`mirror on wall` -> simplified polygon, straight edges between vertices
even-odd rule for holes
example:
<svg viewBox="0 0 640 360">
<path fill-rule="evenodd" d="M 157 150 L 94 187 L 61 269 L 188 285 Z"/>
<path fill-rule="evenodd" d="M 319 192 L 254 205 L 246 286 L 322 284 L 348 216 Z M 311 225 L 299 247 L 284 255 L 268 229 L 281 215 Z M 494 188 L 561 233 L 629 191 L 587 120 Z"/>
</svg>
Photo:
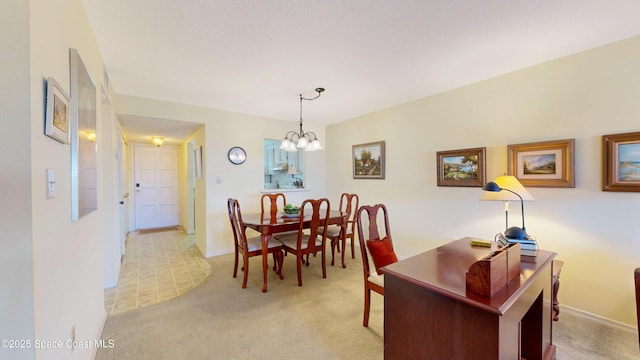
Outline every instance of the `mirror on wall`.
<svg viewBox="0 0 640 360">
<path fill-rule="evenodd" d="M 268 139 L 264 139 L 264 190 L 281 189 L 295 189 L 304 188 L 303 173 L 303 162 L 302 149 L 295 152 L 289 152 L 279 149 L 281 140 Z"/>
<path fill-rule="evenodd" d="M 97 153 L 96 134 L 97 95 L 96 88 L 77 50 L 70 48 L 70 92 L 72 105 L 71 114 L 71 192 L 72 200 L 71 205 L 73 221 L 77 221 L 81 217 L 97 209 Z"/>
</svg>

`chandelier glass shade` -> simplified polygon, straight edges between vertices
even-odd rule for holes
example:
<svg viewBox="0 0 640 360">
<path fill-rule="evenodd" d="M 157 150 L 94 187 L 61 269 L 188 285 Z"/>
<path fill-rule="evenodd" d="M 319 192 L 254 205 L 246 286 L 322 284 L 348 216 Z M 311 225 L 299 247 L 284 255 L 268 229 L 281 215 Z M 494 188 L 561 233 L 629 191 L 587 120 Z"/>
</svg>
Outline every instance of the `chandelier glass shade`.
<svg viewBox="0 0 640 360">
<path fill-rule="evenodd" d="M 315 133 L 310 131 L 305 133 L 303 130 L 302 105 L 303 100 L 314 100 L 318 98 L 325 89 L 323 88 L 316 88 L 317 95 L 312 98 L 304 98 L 300 93 L 300 110 L 299 131 L 291 131 L 287 132 L 279 147 L 279 149 L 291 152 L 301 149 L 308 151 L 313 151 L 322 150 L 322 148 Z"/>
</svg>

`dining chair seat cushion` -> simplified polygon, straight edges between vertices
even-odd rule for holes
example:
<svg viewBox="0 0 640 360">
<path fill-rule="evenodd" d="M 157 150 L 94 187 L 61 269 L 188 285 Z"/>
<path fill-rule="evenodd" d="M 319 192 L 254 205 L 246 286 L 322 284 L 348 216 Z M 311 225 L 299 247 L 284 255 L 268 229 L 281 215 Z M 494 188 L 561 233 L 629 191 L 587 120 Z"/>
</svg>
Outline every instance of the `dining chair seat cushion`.
<svg viewBox="0 0 640 360">
<path fill-rule="evenodd" d="M 340 236 L 341 228 L 341 226 L 336 225 L 332 225 L 327 228 L 327 236 L 330 237 L 336 237 Z M 348 228 L 347 229 L 347 235 L 351 235 L 352 233 L 352 229 Z M 319 234 L 323 232 L 323 228 L 321 226 L 318 230 Z"/>
<path fill-rule="evenodd" d="M 368 277 L 368 281 L 380 286 L 380 287 L 384 287 L 384 274 L 380 275 L 373 273 Z"/>
<path fill-rule="evenodd" d="M 367 240 L 366 245 L 372 258 L 378 275 L 382 275 L 380 268 L 398 261 L 397 257 L 393 249 L 393 247 L 388 237 L 384 237 L 383 239 L 379 240 Z"/>
<path fill-rule="evenodd" d="M 293 236 L 289 236 L 277 239 L 284 245 L 289 248 L 293 249 L 297 249 L 297 235 Z M 301 249 L 307 249 L 309 242 L 309 235 L 304 234 L 302 238 Z M 321 247 L 323 243 L 323 240 L 321 236 L 317 236 L 316 239 L 315 244 L 317 247 Z"/>
<path fill-rule="evenodd" d="M 250 238 L 247 238 L 247 252 L 251 252 L 263 249 L 262 248 L 261 238 L 259 237 L 254 237 Z M 280 247 L 282 246 L 282 242 L 270 240 L 268 246 L 269 249 Z"/>
</svg>

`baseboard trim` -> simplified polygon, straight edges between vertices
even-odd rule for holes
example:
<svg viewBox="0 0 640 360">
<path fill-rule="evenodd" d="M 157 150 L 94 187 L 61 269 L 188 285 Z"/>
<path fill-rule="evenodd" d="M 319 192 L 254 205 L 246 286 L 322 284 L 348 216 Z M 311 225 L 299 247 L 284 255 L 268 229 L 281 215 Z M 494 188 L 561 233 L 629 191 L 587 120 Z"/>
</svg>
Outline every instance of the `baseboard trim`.
<svg viewBox="0 0 640 360">
<path fill-rule="evenodd" d="M 562 312 L 566 311 L 576 316 L 582 317 L 599 323 L 606 326 L 615 328 L 632 333 L 636 333 L 637 329 L 633 326 L 613 320 L 596 315 L 579 309 L 563 305 L 560 305 L 560 321 L 562 321 Z"/>
<path fill-rule="evenodd" d="M 208 254 L 207 258 L 219 256 L 229 254 L 234 252 L 234 250 L 232 249 L 228 249 L 226 250 L 221 250 Z"/>
</svg>

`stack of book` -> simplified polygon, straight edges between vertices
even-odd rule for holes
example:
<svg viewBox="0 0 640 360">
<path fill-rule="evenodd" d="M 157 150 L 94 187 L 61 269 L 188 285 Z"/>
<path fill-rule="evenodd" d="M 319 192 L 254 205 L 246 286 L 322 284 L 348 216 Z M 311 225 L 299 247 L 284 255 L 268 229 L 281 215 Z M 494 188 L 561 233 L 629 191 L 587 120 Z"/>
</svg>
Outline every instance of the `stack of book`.
<svg viewBox="0 0 640 360">
<path fill-rule="evenodd" d="M 531 237 L 527 239 L 507 239 L 508 243 L 519 243 L 521 250 L 521 256 L 528 256 L 533 257 L 537 256 L 538 248 L 537 243 L 535 239 Z"/>
</svg>

